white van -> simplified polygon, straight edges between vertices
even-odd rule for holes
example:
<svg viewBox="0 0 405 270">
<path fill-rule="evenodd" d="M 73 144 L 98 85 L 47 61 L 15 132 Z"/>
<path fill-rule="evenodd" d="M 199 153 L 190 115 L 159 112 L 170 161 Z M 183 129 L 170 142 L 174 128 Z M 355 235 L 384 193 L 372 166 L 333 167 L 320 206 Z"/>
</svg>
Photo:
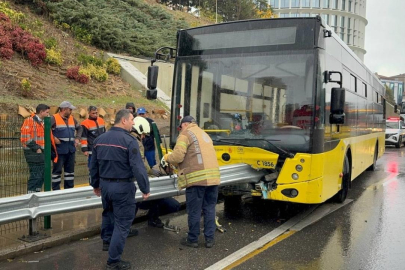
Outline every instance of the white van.
<svg viewBox="0 0 405 270">
<path fill-rule="evenodd" d="M 398 148 L 399 148 L 404 144 L 405 140 L 405 125 L 403 120 L 402 120 L 398 117 L 391 117 L 386 120 L 385 142 L 386 145 L 395 145 L 397 149 Z"/>
</svg>

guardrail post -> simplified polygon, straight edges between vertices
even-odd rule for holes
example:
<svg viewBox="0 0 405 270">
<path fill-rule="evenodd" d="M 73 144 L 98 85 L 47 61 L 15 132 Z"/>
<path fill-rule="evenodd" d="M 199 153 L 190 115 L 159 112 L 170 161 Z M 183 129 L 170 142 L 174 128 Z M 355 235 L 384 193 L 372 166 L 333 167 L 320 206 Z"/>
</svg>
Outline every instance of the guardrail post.
<svg viewBox="0 0 405 270">
<path fill-rule="evenodd" d="M 17 239 L 27 242 L 33 242 L 46 238 L 50 237 L 49 235 L 45 234 L 40 234 L 38 230 L 37 223 L 37 219 L 29 219 L 29 235 L 24 235 L 20 238 Z"/>
<path fill-rule="evenodd" d="M 45 159 L 44 184 L 44 191 L 51 191 L 51 124 L 50 117 L 45 117 L 44 122 L 44 128 L 45 146 L 44 151 L 45 151 L 44 155 Z M 51 227 L 51 216 L 45 216 L 44 219 L 44 229 L 50 229 Z"/>
</svg>

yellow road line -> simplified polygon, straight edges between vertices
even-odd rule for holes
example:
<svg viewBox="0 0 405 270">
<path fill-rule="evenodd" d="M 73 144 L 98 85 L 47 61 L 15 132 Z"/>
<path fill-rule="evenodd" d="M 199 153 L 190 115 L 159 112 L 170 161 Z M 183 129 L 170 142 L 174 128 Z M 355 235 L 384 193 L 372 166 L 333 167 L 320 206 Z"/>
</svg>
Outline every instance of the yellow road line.
<svg viewBox="0 0 405 270">
<path fill-rule="evenodd" d="M 296 231 L 291 230 L 279 236 L 265 245 L 248 254 L 224 268 L 225 270 L 229 270 L 234 268 L 234 267 L 238 266 L 243 263 L 261 253 L 280 242 L 287 238 L 296 233 Z"/>
</svg>

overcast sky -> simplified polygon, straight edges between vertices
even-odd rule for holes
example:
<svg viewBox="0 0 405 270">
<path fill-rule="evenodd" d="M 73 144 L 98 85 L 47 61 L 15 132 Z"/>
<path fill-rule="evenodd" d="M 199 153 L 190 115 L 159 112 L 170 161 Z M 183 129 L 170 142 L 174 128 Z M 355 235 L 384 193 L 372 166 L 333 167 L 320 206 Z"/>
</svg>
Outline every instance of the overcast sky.
<svg viewBox="0 0 405 270">
<path fill-rule="evenodd" d="M 367 52 L 364 59 L 366 64 L 371 71 L 376 72 L 381 75 L 390 76 L 405 73 L 405 31 L 403 26 L 405 17 L 405 0 L 367 0 L 367 4 L 366 9 L 368 24 L 366 27 L 365 40 L 365 48 Z"/>
</svg>

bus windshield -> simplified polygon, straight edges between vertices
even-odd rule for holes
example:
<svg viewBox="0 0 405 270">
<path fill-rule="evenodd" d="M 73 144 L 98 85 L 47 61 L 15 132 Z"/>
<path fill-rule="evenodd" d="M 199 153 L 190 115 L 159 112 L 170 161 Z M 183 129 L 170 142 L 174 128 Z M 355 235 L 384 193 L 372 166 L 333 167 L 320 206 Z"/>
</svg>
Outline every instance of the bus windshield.
<svg viewBox="0 0 405 270">
<path fill-rule="evenodd" d="M 317 108 L 313 107 L 314 71 L 314 50 L 293 50 L 288 51 L 259 52 L 248 54 L 211 55 L 189 56 L 178 57 L 175 81 L 175 100 L 182 104 L 181 115 L 191 115 L 195 117 L 199 126 L 205 130 L 217 145 L 229 145 L 231 141 L 241 145 L 264 148 L 271 151 L 278 152 L 282 149 L 292 152 L 308 152 L 310 147 L 310 133 L 316 120 Z"/>
</svg>

